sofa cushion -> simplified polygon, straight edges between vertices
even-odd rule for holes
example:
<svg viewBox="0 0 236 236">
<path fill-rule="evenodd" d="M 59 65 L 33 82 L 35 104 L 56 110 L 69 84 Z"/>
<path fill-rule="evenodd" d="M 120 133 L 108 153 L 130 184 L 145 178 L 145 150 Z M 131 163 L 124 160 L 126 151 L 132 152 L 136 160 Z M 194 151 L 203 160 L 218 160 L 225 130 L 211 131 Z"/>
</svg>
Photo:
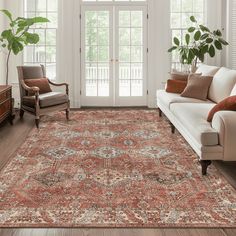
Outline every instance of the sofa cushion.
<svg viewBox="0 0 236 236">
<path fill-rule="evenodd" d="M 232 91 L 231 92 L 230 96 L 236 96 L 236 83 Z"/>
<path fill-rule="evenodd" d="M 69 100 L 67 95 L 59 92 L 49 92 L 51 93 L 40 94 L 39 97 L 39 104 L 41 108 L 44 108 L 53 106 L 63 104 L 68 102 Z M 27 106 L 34 107 L 35 105 L 35 96 L 26 96 L 24 97 L 23 98 L 23 104 Z"/>
<path fill-rule="evenodd" d="M 197 70 L 196 73 L 200 73 L 204 76 L 213 76 L 217 73 L 220 68 L 215 66 L 210 66 L 205 64 L 201 64 Z"/>
<path fill-rule="evenodd" d="M 212 103 L 205 104 L 207 103 L 181 103 L 183 104 L 177 103 L 179 104 L 172 104 L 170 107 L 171 112 L 173 113 L 178 120 L 188 131 L 195 138 L 198 143 L 203 145 L 204 146 L 214 146 L 219 144 L 219 136 L 217 131 L 211 127 L 211 123 L 207 122 L 207 118 L 209 111 L 216 105 Z"/>
<path fill-rule="evenodd" d="M 192 74 L 189 77 L 187 85 L 185 89 L 181 95 L 183 97 L 193 98 L 206 101 L 207 99 L 209 88 L 211 84 L 212 81 L 212 77 L 208 76 L 203 76 Z"/>
<path fill-rule="evenodd" d="M 236 82 L 236 70 L 232 70 L 222 67 L 215 75 L 213 79 L 210 87 L 209 92 L 208 98 L 214 102 L 218 103 L 225 99 L 225 98 L 229 97 Z"/>
<path fill-rule="evenodd" d="M 206 101 L 190 98 L 181 97 L 180 94 L 170 93 L 165 92 L 167 91 L 162 90 L 158 90 L 157 93 L 157 100 L 161 102 L 164 105 L 169 108 L 170 108 L 170 105 L 174 103 L 208 103 L 212 104 L 212 102 L 208 100 L 209 101 Z"/>
</svg>

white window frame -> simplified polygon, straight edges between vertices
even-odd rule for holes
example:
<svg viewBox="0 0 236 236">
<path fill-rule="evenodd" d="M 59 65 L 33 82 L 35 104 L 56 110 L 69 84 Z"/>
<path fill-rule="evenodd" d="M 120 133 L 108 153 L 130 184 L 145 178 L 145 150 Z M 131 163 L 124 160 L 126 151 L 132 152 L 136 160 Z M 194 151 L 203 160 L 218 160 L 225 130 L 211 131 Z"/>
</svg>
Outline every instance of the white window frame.
<svg viewBox="0 0 236 236">
<path fill-rule="evenodd" d="M 44 61 L 37 62 L 35 61 L 31 62 L 25 61 L 25 57 L 24 52 L 25 54 L 25 49 L 24 50 L 22 59 L 25 66 L 26 65 L 37 65 L 41 64 L 45 66 L 46 69 L 47 67 L 47 65 L 54 64 L 55 64 L 56 68 L 55 69 L 55 78 L 48 78 L 55 81 L 57 77 L 57 52 L 58 40 L 58 36 L 59 8 L 60 0 L 57 0 L 57 11 L 49 11 L 47 2 L 51 0 L 46 0 L 46 7 L 45 11 L 27 11 L 26 6 L 26 1 L 28 0 L 23 0 L 23 13 L 26 18 L 27 16 L 27 14 L 30 13 L 35 13 L 35 17 L 40 16 L 40 13 L 46 13 L 46 18 L 48 18 L 48 14 L 52 13 L 57 14 L 57 27 L 48 27 L 48 23 L 45 23 L 45 27 L 33 27 L 32 30 L 44 30 L 45 41 L 45 44 L 39 45 L 30 45 L 25 48 L 29 47 L 30 47 L 34 48 L 34 57 L 36 56 L 35 51 L 36 46 L 40 46 L 44 47 Z M 46 43 L 47 41 L 46 36 L 47 36 L 46 32 L 48 31 L 46 30 L 55 30 L 56 32 L 56 44 L 54 45 L 49 45 Z M 55 55 L 55 61 L 53 62 L 47 62 L 47 57 L 46 59 L 47 51 L 47 47 L 54 47 L 55 49 L 56 54 Z"/>
<path fill-rule="evenodd" d="M 181 31 L 181 42 L 183 42 L 183 37 L 182 39 L 183 33 L 183 32 L 187 30 L 188 28 L 189 27 L 183 28 L 185 27 L 177 28 L 172 28 L 171 25 L 171 17 L 172 13 L 180 13 L 181 17 L 181 24 L 182 22 L 182 14 L 185 13 L 189 13 L 193 15 L 195 14 L 193 13 L 201 13 L 199 12 L 193 12 L 195 11 L 187 12 L 183 12 L 182 10 L 179 12 L 172 12 L 172 6 L 171 1 L 173 0 L 170 0 L 170 13 L 169 15 L 170 19 L 170 23 L 171 39 L 173 40 L 173 31 Z M 172 69 L 176 69 L 179 67 L 176 65 L 179 65 L 181 69 L 181 71 L 185 69 L 181 63 L 179 62 L 175 62 L 174 63 L 173 58 L 171 54 L 170 61 L 170 67 L 172 71 Z M 207 1 L 204 1 L 204 8 L 202 12 L 204 21 L 204 24 L 208 23 L 207 22 Z M 182 3 L 181 5 L 181 10 L 182 8 Z M 171 42 L 173 45 L 173 41 Z M 182 0 L 181 0 L 181 4 L 182 2 Z M 196 1 L 198 0 L 194 0 Z"/>
</svg>

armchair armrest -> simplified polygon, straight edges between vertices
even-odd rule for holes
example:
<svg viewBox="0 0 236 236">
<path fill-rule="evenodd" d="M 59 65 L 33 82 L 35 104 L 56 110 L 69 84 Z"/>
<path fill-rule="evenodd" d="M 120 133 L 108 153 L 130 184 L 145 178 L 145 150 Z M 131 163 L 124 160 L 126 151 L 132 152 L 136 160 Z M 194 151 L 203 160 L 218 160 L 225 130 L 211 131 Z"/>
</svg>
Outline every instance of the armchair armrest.
<svg viewBox="0 0 236 236">
<path fill-rule="evenodd" d="M 55 83 L 48 79 L 49 83 L 54 86 L 58 87 L 65 86 L 66 88 L 66 94 L 69 95 L 69 84 L 65 83 Z"/>
<path fill-rule="evenodd" d="M 236 161 L 236 112 L 234 111 L 221 111 L 216 113 L 213 119 L 212 123 L 212 127 L 218 131 L 219 133 L 219 141 L 221 146 L 223 146 L 224 150 L 224 161 Z"/>
<path fill-rule="evenodd" d="M 35 87 L 30 87 L 25 84 L 24 81 L 25 80 L 21 80 L 20 82 L 22 87 L 28 92 L 34 93 L 35 95 L 39 95 L 40 88 L 39 90 L 39 88 L 34 86 Z"/>
</svg>

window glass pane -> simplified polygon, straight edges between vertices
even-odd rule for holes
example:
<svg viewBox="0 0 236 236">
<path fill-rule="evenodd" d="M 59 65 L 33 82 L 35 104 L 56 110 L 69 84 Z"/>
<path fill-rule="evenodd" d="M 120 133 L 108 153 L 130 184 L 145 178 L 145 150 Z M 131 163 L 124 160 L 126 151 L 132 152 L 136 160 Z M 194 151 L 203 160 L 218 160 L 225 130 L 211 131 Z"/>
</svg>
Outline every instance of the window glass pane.
<svg viewBox="0 0 236 236">
<path fill-rule="evenodd" d="M 24 0 L 24 13 L 25 17 L 30 18 L 38 16 L 45 17 L 49 19 L 51 23 L 41 24 L 36 24 L 31 28 L 30 32 L 39 34 L 40 40 L 37 45 L 28 45 L 24 50 L 24 65 L 35 65 L 42 64 L 46 67 L 47 75 L 50 79 L 55 80 L 56 78 L 56 52 L 57 38 L 58 16 L 58 0 Z"/>
<path fill-rule="evenodd" d="M 171 2 L 170 26 L 172 31 L 172 38 L 175 37 L 179 38 L 182 43 L 188 28 L 194 24 L 190 21 L 190 16 L 195 16 L 199 24 L 204 24 L 205 22 L 205 4 L 204 0 L 170 0 Z M 173 51 L 172 54 L 172 68 L 179 70 L 181 70 L 182 66 L 180 62 L 179 57 L 177 52 Z"/>
</svg>

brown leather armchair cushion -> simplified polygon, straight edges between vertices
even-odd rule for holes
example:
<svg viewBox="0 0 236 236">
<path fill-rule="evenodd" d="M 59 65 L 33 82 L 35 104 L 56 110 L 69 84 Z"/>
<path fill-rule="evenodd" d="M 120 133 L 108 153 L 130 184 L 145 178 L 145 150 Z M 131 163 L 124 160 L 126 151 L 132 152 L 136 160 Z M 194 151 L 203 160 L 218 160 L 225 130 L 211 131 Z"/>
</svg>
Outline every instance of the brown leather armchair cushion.
<svg viewBox="0 0 236 236">
<path fill-rule="evenodd" d="M 69 99 L 67 95 L 59 92 L 48 92 L 50 93 L 40 94 L 39 97 L 39 104 L 41 108 L 44 108 L 49 107 L 66 103 L 70 100 Z M 35 96 L 24 96 L 23 99 L 23 104 L 30 107 L 34 107 L 35 105 Z"/>
</svg>

